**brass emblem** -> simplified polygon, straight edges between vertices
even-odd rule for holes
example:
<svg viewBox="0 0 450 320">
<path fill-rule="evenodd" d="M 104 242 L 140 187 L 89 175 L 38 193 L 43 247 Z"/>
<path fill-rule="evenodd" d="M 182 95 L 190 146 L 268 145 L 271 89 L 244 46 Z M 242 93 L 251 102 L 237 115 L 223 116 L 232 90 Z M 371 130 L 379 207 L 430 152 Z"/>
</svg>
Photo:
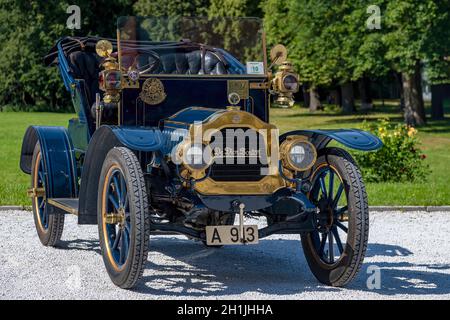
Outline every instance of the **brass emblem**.
<svg viewBox="0 0 450 320">
<path fill-rule="evenodd" d="M 140 98 L 147 104 L 152 105 L 156 105 L 161 103 L 165 100 L 167 96 L 165 92 L 163 83 L 158 79 L 154 78 L 149 78 L 144 82 L 141 93 L 140 94 Z"/>
<path fill-rule="evenodd" d="M 239 114 L 235 114 L 237 115 L 233 115 L 232 120 L 233 123 L 236 124 L 240 123 L 241 122 L 241 118 Z"/>
<path fill-rule="evenodd" d="M 248 99 L 249 97 L 249 81 L 247 80 L 228 80 L 227 83 L 228 95 L 232 93 L 237 93 L 240 97 L 242 99 Z"/>
</svg>

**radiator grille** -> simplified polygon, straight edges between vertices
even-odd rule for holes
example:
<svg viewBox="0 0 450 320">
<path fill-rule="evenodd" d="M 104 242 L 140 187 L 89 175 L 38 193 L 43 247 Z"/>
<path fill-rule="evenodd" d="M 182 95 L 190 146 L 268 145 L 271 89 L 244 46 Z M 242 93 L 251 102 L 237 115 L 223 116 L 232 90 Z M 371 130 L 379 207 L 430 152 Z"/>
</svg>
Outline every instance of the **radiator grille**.
<svg viewBox="0 0 450 320">
<path fill-rule="evenodd" d="M 216 158 L 215 162 L 211 166 L 210 178 L 216 181 L 233 181 L 242 182 L 247 181 L 252 182 L 259 181 L 265 177 L 262 174 L 262 169 L 267 167 L 262 160 L 266 158 L 266 148 L 264 140 L 262 136 L 254 130 L 247 128 L 227 128 L 220 131 L 222 138 L 222 147 L 217 150 L 213 148 Z M 218 141 L 213 136 L 212 143 Z"/>
</svg>

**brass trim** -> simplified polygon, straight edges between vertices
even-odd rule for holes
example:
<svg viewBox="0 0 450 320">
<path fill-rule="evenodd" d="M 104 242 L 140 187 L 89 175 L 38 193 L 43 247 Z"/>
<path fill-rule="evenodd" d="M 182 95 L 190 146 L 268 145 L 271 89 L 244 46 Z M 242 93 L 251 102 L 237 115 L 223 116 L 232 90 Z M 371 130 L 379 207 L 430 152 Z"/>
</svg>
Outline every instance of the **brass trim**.
<svg viewBox="0 0 450 320">
<path fill-rule="evenodd" d="M 270 86 L 269 82 L 256 83 L 254 82 L 252 83 L 250 83 L 250 89 L 253 90 L 267 90 L 271 87 Z"/>
<path fill-rule="evenodd" d="M 279 142 L 278 131 L 277 127 L 261 120 L 252 114 L 245 111 L 229 111 L 219 110 L 222 111 L 213 114 L 204 121 L 201 125 L 191 124 L 189 128 L 189 139 L 196 142 L 195 134 L 202 133 L 202 143 L 208 145 L 211 140 L 211 134 L 225 128 L 238 128 L 247 127 L 256 131 L 266 130 L 266 134 L 263 137 L 265 141 L 268 164 L 268 175 L 256 182 L 250 181 L 237 182 L 235 181 L 223 181 L 217 182 L 210 178 L 195 183 L 194 188 L 196 191 L 204 195 L 223 195 L 227 194 L 260 195 L 272 194 L 281 188 L 286 187 L 286 183 L 279 173 L 278 168 Z M 201 176 L 201 172 L 191 171 L 193 176 Z M 276 156 L 277 161 L 272 161 L 272 155 Z M 275 137 L 272 137 L 273 130 L 275 130 Z M 211 133 L 206 136 L 205 133 Z"/>
<path fill-rule="evenodd" d="M 44 197 L 45 199 L 45 189 L 43 188 L 38 188 L 32 187 L 34 188 L 29 188 L 27 191 L 27 196 L 31 198 L 36 197 Z"/>
<path fill-rule="evenodd" d="M 118 29 L 116 29 L 117 43 L 118 60 L 119 66 L 119 70 L 122 71 L 122 54 L 121 47 L 120 34 L 120 30 Z"/>
<path fill-rule="evenodd" d="M 130 78 L 126 76 L 122 76 L 122 88 L 125 89 L 139 89 L 140 87 L 140 85 L 139 80 L 135 81 L 131 80 Z"/>
<path fill-rule="evenodd" d="M 249 81 L 247 80 L 228 80 L 227 83 L 227 90 L 228 96 L 233 93 L 234 93 L 238 94 L 241 99 L 248 99 L 250 95 L 249 94 Z"/>
<path fill-rule="evenodd" d="M 161 104 L 165 100 L 167 96 L 163 83 L 159 79 L 155 78 L 149 78 L 143 83 L 141 91 L 139 95 L 140 99 L 145 103 L 149 105 L 156 105 Z"/>
<path fill-rule="evenodd" d="M 232 181 L 226 182 L 222 181 L 218 182 L 208 178 L 201 182 L 197 182 L 194 187 L 196 191 L 203 195 L 262 195 L 273 194 L 278 190 L 286 186 L 285 181 L 278 175 L 268 175 L 261 180 L 256 182 L 240 182 Z"/>
<path fill-rule="evenodd" d="M 317 161 L 317 151 L 314 145 L 310 142 L 309 142 L 307 137 L 298 135 L 294 135 L 286 138 L 286 140 L 281 144 L 280 149 L 280 157 L 284 168 L 293 171 L 303 172 L 308 170 L 312 168 Z M 314 159 L 307 167 L 300 169 L 294 165 L 291 161 L 289 156 L 288 156 L 291 149 L 294 144 L 299 142 L 303 142 L 309 145 L 313 151 L 313 157 Z"/>
<path fill-rule="evenodd" d="M 74 209 L 75 208 L 70 207 L 58 202 L 53 199 L 48 199 L 47 203 L 53 206 L 63 210 L 70 213 L 71 214 L 78 216 L 78 210 Z"/>
<path fill-rule="evenodd" d="M 262 37 L 263 55 L 263 59 L 265 74 L 268 74 L 269 70 L 268 71 L 267 47 L 267 42 L 266 33 L 264 29 L 262 31 Z"/>
</svg>

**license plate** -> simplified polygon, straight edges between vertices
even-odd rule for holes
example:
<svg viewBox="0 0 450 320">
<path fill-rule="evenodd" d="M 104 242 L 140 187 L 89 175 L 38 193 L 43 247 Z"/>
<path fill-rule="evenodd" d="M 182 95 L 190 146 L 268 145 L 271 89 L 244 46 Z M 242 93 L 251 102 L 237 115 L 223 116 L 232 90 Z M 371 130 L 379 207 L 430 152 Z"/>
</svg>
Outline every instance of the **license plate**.
<svg viewBox="0 0 450 320">
<path fill-rule="evenodd" d="M 258 244 L 259 240 L 258 230 L 258 226 L 254 225 L 248 225 L 243 227 L 244 233 L 243 237 L 241 237 L 240 232 L 240 226 L 206 226 L 206 239 L 207 245 L 213 246 L 216 245 L 231 245 L 254 244 Z"/>
</svg>

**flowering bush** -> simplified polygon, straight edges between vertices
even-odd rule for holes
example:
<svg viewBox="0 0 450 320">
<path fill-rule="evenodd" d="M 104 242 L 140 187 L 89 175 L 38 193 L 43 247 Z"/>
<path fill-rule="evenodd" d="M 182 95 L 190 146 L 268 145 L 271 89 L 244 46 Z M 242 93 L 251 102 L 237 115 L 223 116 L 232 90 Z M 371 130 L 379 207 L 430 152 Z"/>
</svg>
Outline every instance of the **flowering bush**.
<svg viewBox="0 0 450 320">
<path fill-rule="evenodd" d="M 367 124 L 365 121 L 362 128 L 371 132 L 378 136 L 384 143 L 384 147 L 376 152 L 360 152 L 356 153 L 355 157 L 361 168 L 364 177 L 366 181 L 375 182 L 392 182 L 413 181 L 419 179 L 425 180 L 429 171 L 429 167 L 424 162 L 426 155 L 418 148 L 420 143 L 417 137 L 417 129 L 402 124 L 392 125 L 386 118 L 374 124 Z"/>
</svg>

